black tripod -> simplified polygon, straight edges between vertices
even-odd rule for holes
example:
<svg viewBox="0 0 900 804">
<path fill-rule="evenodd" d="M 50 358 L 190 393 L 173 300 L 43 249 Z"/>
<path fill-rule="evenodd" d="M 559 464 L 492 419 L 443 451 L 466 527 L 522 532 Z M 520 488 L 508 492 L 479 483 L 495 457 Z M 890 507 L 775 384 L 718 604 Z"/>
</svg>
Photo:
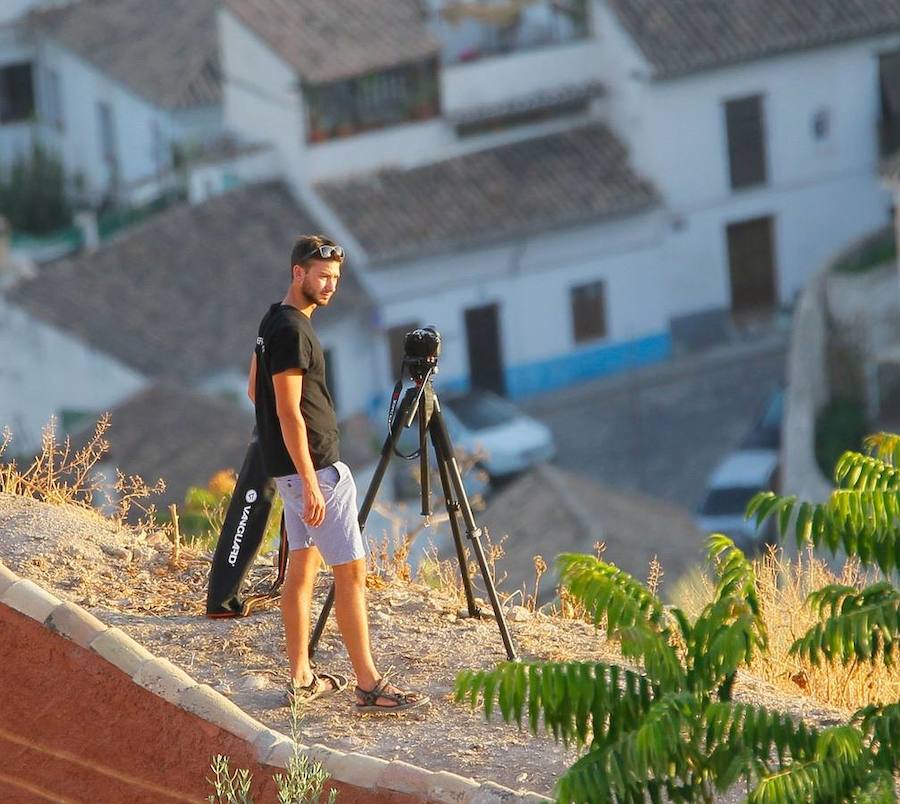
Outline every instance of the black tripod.
<svg viewBox="0 0 900 804">
<path fill-rule="evenodd" d="M 475 522 L 438 399 L 431 382 L 435 367 L 431 366 L 420 376 L 413 372 L 415 386 L 408 389 L 391 420 L 390 431 L 383 445 L 380 460 L 359 511 L 359 527 L 363 530 L 380 485 L 403 430 L 411 425 L 418 416 L 419 432 L 419 452 L 423 516 L 431 516 L 430 481 L 427 440 L 429 433 L 435 451 L 438 468 L 466 597 L 469 617 L 486 617 L 475 603 L 460 531 L 459 516 L 463 519 L 467 537 L 472 545 L 509 660 L 515 661 L 517 656 L 486 560 L 480 537 L 482 532 Z M 309 654 L 311 658 L 324 629 L 334 601 L 334 585 L 332 585 L 310 639 Z M 400 388 L 399 383 L 395 393 L 394 405 L 398 397 Z"/>
</svg>

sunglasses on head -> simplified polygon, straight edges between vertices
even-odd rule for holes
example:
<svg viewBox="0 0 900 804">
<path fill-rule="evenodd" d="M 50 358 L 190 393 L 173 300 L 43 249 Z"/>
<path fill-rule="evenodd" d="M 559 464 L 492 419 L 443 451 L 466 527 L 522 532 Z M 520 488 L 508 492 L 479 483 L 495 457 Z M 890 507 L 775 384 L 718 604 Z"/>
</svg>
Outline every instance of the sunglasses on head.
<svg viewBox="0 0 900 804">
<path fill-rule="evenodd" d="M 326 260 L 333 259 L 344 260 L 344 251 L 342 247 L 334 245 L 320 245 L 301 259 L 301 263 L 306 260 L 314 257 L 318 257 Z"/>
</svg>

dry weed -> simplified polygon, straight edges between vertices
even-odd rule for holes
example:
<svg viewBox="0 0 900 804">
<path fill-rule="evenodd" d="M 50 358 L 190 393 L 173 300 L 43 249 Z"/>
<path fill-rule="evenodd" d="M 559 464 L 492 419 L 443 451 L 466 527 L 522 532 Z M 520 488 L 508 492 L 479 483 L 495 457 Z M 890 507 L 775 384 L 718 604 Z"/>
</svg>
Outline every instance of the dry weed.
<svg viewBox="0 0 900 804">
<path fill-rule="evenodd" d="M 96 467 L 110 446 L 104 437 L 109 427 L 109 414 L 104 414 L 98 421 L 92 436 L 83 448 L 73 451 L 69 437 L 60 443 L 56 434 L 56 423 L 53 417 L 42 430 L 41 450 L 28 467 L 22 470 L 14 459 L 0 465 L 0 491 L 21 496 L 26 496 L 57 505 L 72 504 L 91 509 L 95 496 L 102 490 Z M 12 432 L 4 427 L 0 449 L 0 459 L 6 453 L 12 441 Z"/>
<path fill-rule="evenodd" d="M 41 449 L 27 468 L 21 469 L 15 460 L 0 463 L 0 491 L 32 498 L 55 505 L 70 505 L 91 509 L 105 501 L 104 512 L 113 520 L 123 522 L 136 510 L 142 512 L 136 524 L 155 527 L 155 507 L 147 502 L 148 498 L 166 490 L 162 480 L 150 487 L 137 475 L 127 476 L 117 470 L 116 480 L 109 484 L 100 471 L 100 464 L 110 447 L 104 436 L 110 427 L 110 415 L 104 412 L 100 417 L 91 436 L 79 450 L 73 449 L 70 438 L 60 441 L 56 433 L 56 420 L 52 417 L 42 430 Z M 0 459 L 2 459 L 12 441 L 11 430 L 4 428 L 0 442 Z"/>
<path fill-rule="evenodd" d="M 540 581 L 547 570 L 548 566 L 542 556 L 538 554 L 533 557 L 535 572 L 534 592 L 531 596 L 525 598 L 525 605 L 530 611 L 534 612 L 538 609 L 537 602 L 539 598 Z"/>
<path fill-rule="evenodd" d="M 647 587 L 651 594 L 658 597 L 661 586 L 661 583 L 664 572 L 657 556 L 655 554 L 649 563 Z"/>
<path fill-rule="evenodd" d="M 418 567 L 417 580 L 430 588 L 444 592 L 450 592 L 455 598 L 458 605 L 465 605 L 465 594 L 457 559 L 442 559 L 437 548 L 432 542 L 425 551 L 425 557 Z M 468 553 L 466 549 L 467 564 L 468 562 Z"/>
<path fill-rule="evenodd" d="M 768 650 L 757 655 L 747 671 L 793 694 L 801 693 L 829 705 L 854 710 L 870 703 L 896 701 L 900 695 L 900 678 L 894 669 L 878 664 L 852 662 L 846 665 L 823 663 L 818 667 L 788 652 L 792 644 L 818 622 L 818 614 L 805 603 L 808 594 L 828 584 L 840 583 L 860 589 L 874 579 L 861 571 L 857 560 L 847 561 L 840 574 L 834 573 L 825 562 L 817 558 L 808 550 L 793 560 L 786 559 L 782 550 L 773 550 L 754 562 L 761 607 L 769 639 Z M 696 617 L 712 596 L 714 585 L 708 576 L 698 570 L 681 579 L 673 597 L 690 618 Z"/>
</svg>

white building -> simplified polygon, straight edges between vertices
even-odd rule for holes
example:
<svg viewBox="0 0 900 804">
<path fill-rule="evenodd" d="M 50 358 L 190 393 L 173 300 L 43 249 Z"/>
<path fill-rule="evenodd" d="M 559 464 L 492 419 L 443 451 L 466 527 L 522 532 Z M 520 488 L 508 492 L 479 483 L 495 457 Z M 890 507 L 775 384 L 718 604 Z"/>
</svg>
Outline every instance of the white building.
<svg viewBox="0 0 900 804">
<path fill-rule="evenodd" d="M 882 148 L 900 147 L 900 6 L 874 2 L 826 5 L 818 0 L 720 4 L 685 2 L 676 9 L 652 0 L 606 0 L 595 4 L 595 31 L 603 47 L 609 124 L 628 142 L 636 168 L 652 179 L 665 200 L 669 222 L 664 261 L 675 280 L 670 286 L 669 302 L 672 319 L 708 311 L 700 320 L 718 334 L 725 319 L 791 302 L 810 276 L 837 250 L 889 221 L 890 199 L 876 181 Z"/>
<path fill-rule="evenodd" d="M 176 259 L 178 236 L 166 229 L 174 289 L 209 262 L 198 237 L 224 240 L 229 260 L 262 238 L 274 263 L 301 231 L 323 230 L 346 244 L 362 302 L 339 321 L 321 318 L 326 345 L 333 350 L 340 414 L 371 407 L 393 386 L 403 334 L 417 324 L 435 324 L 445 337 L 440 380 L 446 387 L 487 386 L 516 397 L 668 357 L 675 341 L 725 338 L 734 321 L 788 304 L 807 278 L 834 250 L 886 221 L 889 198 L 877 183 L 878 133 L 889 143 L 900 113 L 897 101 L 900 10 L 877 0 L 862 0 L 840 15 L 820 13 L 820 3 L 804 0 L 792 16 L 779 15 L 783 0 L 762 0 L 754 6 L 683 1 L 676 16 L 658 0 L 462 4 L 431 0 L 423 17 L 419 0 L 224 0 L 218 22 L 225 128 L 238 137 L 241 159 L 261 160 L 241 175 L 283 175 L 291 197 L 261 184 L 224 197 L 232 232 L 208 224 L 215 201 L 178 214 L 196 234 L 180 246 L 204 259 Z M 107 348 L 145 376 L 166 376 L 167 365 L 151 363 L 154 352 L 190 362 L 216 332 L 221 353 L 181 376 L 199 388 L 240 390 L 244 339 L 212 327 L 215 316 L 191 338 L 172 343 L 177 321 L 193 314 L 177 300 L 160 305 L 138 294 L 139 318 L 121 317 L 123 336 L 79 321 L 97 348 Z M 136 239 L 78 263 L 97 273 L 98 289 L 147 258 Z M 227 159 L 206 169 L 195 195 L 202 198 L 226 187 Z M 145 156 L 150 119 L 136 112 L 133 151 Z M 40 52 L 73 59 L 57 34 L 44 30 Z M 231 322 L 254 326 L 258 310 L 227 307 Z M 233 294 L 246 292 L 247 276 L 234 266 Z M 97 301 L 81 310 L 82 321 L 91 323 Z M 63 300 L 59 306 L 70 318 L 82 309 Z M 261 209 L 283 223 L 266 227 Z M 81 105 L 98 113 L 95 95 Z"/>
<path fill-rule="evenodd" d="M 653 278 L 661 261 L 662 222 L 654 189 L 629 168 L 627 150 L 598 120 L 600 44 L 591 37 L 586 4 L 574 4 L 564 13 L 553 3 L 534 3 L 499 40 L 493 13 L 460 20 L 448 3 L 432 3 L 432 16 L 424 20 L 416 1 L 385 0 L 363 4 L 348 2 L 250 3 L 232 0 L 220 16 L 226 126 L 250 142 L 271 142 L 293 189 L 330 231 L 350 245 L 351 258 L 377 308 L 380 345 L 373 396 L 388 392 L 397 371 L 403 334 L 417 324 L 435 324 L 445 337 L 440 382 L 446 387 L 485 386 L 518 396 L 666 357 L 670 349 L 664 287 Z"/>
<path fill-rule="evenodd" d="M 189 155 L 191 151 L 222 137 L 221 101 L 215 19 L 217 0 L 91 0 L 35 12 L 28 19 L 34 61 L 33 78 L 37 116 L 43 140 L 60 154 L 77 195 L 94 204 L 106 198 L 136 202 L 149 200 L 172 185 L 176 154 Z"/>
<path fill-rule="evenodd" d="M 677 14 L 657 0 L 599 0 L 563 5 L 546 2 L 467 5 L 432 0 L 425 20 L 412 0 L 277 3 L 228 0 L 220 17 L 226 125 L 249 142 L 271 142 L 294 191 L 356 249 L 364 283 L 379 306 L 380 325 L 394 352 L 401 329 L 412 323 L 437 323 L 446 335 L 445 378 L 449 385 L 486 384 L 517 396 L 670 354 L 672 335 L 693 342 L 718 341 L 737 323 L 789 304 L 809 276 L 835 250 L 887 220 L 889 197 L 878 185 L 879 127 L 889 137 L 900 119 L 900 9 L 870 0 L 840 14 L 825 13 L 811 0 L 780 17 L 781 0 L 752 5 L 681 2 Z M 532 198 L 526 214 L 517 202 L 532 182 L 545 182 L 560 143 L 579 132 L 594 132 L 599 155 L 613 137 L 623 166 L 634 180 L 652 183 L 657 204 L 610 220 L 583 198 L 583 218 L 557 216 Z M 598 197 L 610 192 L 609 173 L 589 173 L 597 158 L 589 155 L 580 170 Z M 489 183 L 494 208 L 518 217 L 519 231 L 484 213 L 481 185 Z M 491 176 L 479 175 L 477 165 L 484 161 L 514 167 Z M 401 254 L 378 238 L 383 231 L 413 247 Z M 547 259 L 561 243 L 567 250 L 547 278 Z M 579 168 L 570 160 L 568 194 L 576 192 Z M 384 347 L 385 382 L 393 369 Z M 352 12 L 360 25 L 342 25 Z"/>
<path fill-rule="evenodd" d="M 33 45 L 24 24 L 24 13 L 37 4 L 37 0 L 9 0 L 0 5 L 0 171 L 30 150 L 34 128 L 34 116 L 36 108 L 33 69 L 35 55 Z"/>
<path fill-rule="evenodd" d="M 290 279 L 290 250 L 297 235 L 322 228 L 304 208 L 298 206 L 282 184 L 266 183 L 236 189 L 200 204 L 175 206 L 110 240 L 98 250 L 41 267 L 36 278 L 21 282 L 7 291 L 0 314 L 0 353 L 11 356 L 0 369 L 0 423 L 14 427 L 18 444 L 33 448 L 48 417 L 96 417 L 149 383 L 163 382 L 229 399 L 249 409 L 247 376 L 259 323 L 269 304 L 282 300 Z M 372 392 L 374 369 L 370 302 L 350 271 L 346 271 L 335 303 L 317 314 L 316 329 L 328 356 L 329 382 L 341 419 L 366 408 Z"/>
</svg>

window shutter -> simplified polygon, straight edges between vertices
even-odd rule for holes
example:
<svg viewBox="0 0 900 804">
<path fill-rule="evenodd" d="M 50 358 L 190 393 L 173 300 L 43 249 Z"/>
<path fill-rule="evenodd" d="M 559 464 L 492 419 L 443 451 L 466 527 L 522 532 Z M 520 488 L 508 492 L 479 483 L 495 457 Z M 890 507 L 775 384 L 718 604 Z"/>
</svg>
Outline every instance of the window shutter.
<svg viewBox="0 0 900 804">
<path fill-rule="evenodd" d="M 761 95 L 726 102 L 725 106 L 731 186 L 736 189 L 758 185 L 766 182 L 766 158 L 762 100 Z"/>
</svg>

